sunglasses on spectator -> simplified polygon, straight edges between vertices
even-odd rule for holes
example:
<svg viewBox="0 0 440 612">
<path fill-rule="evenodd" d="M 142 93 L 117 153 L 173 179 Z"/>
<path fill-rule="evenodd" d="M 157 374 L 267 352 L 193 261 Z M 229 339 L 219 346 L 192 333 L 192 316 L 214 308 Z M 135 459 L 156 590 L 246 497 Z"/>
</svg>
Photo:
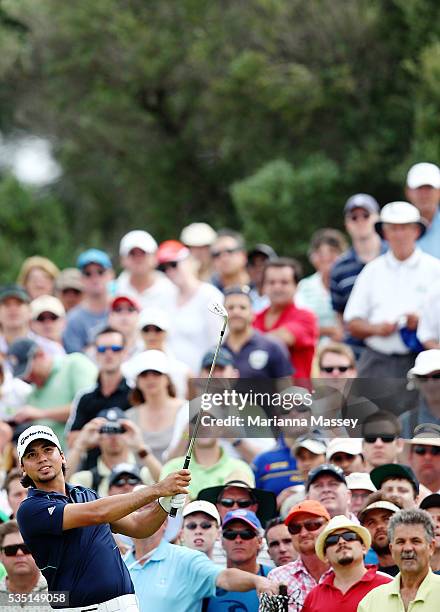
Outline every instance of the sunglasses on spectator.
<svg viewBox="0 0 440 612">
<path fill-rule="evenodd" d="M 280 540 L 274 540 L 269 543 L 268 544 L 268 548 L 276 548 L 280 546 L 281 544 L 288 545 L 292 545 L 292 540 L 289 538 L 284 538 L 279 541 Z"/>
<path fill-rule="evenodd" d="M 42 322 L 51 321 L 53 322 L 59 319 L 59 316 L 53 313 L 47 312 L 39 315 L 36 319 L 38 322 Z"/>
<path fill-rule="evenodd" d="M 364 438 L 365 442 L 370 443 L 375 443 L 377 439 L 382 439 L 380 440 L 384 443 L 389 443 L 393 442 L 396 438 L 398 436 L 391 434 L 385 434 L 377 435 L 371 434 L 373 435 L 368 435 L 364 436 Z"/>
<path fill-rule="evenodd" d="M 300 533 L 303 527 L 309 532 L 316 531 L 325 523 L 322 519 L 308 519 L 301 523 L 290 522 L 288 526 L 288 530 L 292 535 L 296 535 Z"/>
<path fill-rule="evenodd" d="M 435 380 L 440 379 L 440 372 L 436 372 L 434 373 L 423 375 L 416 375 L 416 379 L 422 381 L 431 380 Z"/>
<path fill-rule="evenodd" d="M 177 268 L 179 262 L 175 261 L 173 261 L 164 263 L 158 265 L 158 270 L 164 272 L 166 272 L 169 268 L 173 269 Z"/>
<path fill-rule="evenodd" d="M 62 289 L 61 293 L 64 295 L 70 294 L 74 294 L 78 296 L 83 293 L 82 292 L 82 291 L 78 289 L 74 288 L 64 288 L 66 289 Z"/>
<path fill-rule="evenodd" d="M 328 547 L 336 545 L 339 542 L 340 538 L 347 542 L 357 541 L 362 542 L 362 541 L 358 534 L 352 531 L 342 532 L 344 533 L 333 534 L 329 535 L 325 542 L 324 549 L 325 551 Z"/>
<path fill-rule="evenodd" d="M 351 213 L 347 215 L 347 218 L 351 220 L 356 222 L 359 219 L 367 219 L 371 216 L 369 212 L 365 211 L 366 212 L 358 213 Z"/>
<path fill-rule="evenodd" d="M 102 354 L 109 350 L 113 352 L 118 352 L 122 351 L 124 347 L 121 345 L 97 345 L 96 348 L 97 352 Z"/>
<path fill-rule="evenodd" d="M 190 522 L 184 525 L 185 528 L 192 531 L 198 528 L 199 527 L 204 530 L 208 530 L 212 527 L 214 523 L 209 521 L 201 521 L 200 523 L 192 522 Z"/>
<path fill-rule="evenodd" d="M 237 247 L 233 248 L 225 249 L 218 251 L 212 251 L 211 254 L 213 258 L 219 258 L 221 255 L 226 254 L 230 255 L 240 251 L 241 249 Z"/>
<path fill-rule="evenodd" d="M 335 454 L 331 456 L 331 462 L 337 464 L 346 461 L 354 461 L 357 455 L 351 455 L 353 454 L 346 453 L 340 452 L 342 453 L 335 453 Z"/>
<path fill-rule="evenodd" d="M 227 508 L 231 508 L 235 505 L 242 509 L 247 508 L 256 503 L 254 502 L 256 501 L 252 500 L 241 499 L 237 500 L 228 498 L 221 498 L 218 503 L 222 505 L 223 507 Z"/>
<path fill-rule="evenodd" d="M 105 269 L 101 268 L 91 271 L 89 270 L 83 270 L 82 273 L 85 277 L 100 276 L 104 275 L 106 271 Z"/>
<path fill-rule="evenodd" d="M 133 306 L 117 306 L 113 308 L 112 311 L 117 313 L 128 312 L 130 313 L 137 312 L 137 308 L 136 308 Z"/>
<path fill-rule="evenodd" d="M 137 478 L 134 477 L 130 478 L 121 478 L 112 483 L 112 486 L 121 487 L 122 487 L 127 484 L 130 485 L 135 485 L 140 484 L 141 481 Z"/>
<path fill-rule="evenodd" d="M 160 327 L 153 325 L 147 325 L 142 328 L 142 332 L 146 333 L 153 332 L 159 333 L 165 331 L 160 328 Z"/>
<path fill-rule="evenodd" d="M 348 371 L 349 369 L 353 367 L 353 366 L 349 365 L 351 366 L 329 366 L 323 367 L 325 366 L 320 366 L 320 370 L 325 372 L 328 373 L 333 373 L 333 371 L 339 371 L 340 373 L 344 373 Z"/>
<path fill-rule="evenodd" d="M 253 530 L 249 528 L 250 529 L 238 530 L 227 530 L 223 531 L 223 537 L 228 540 L 235 540 L 239 535 L 242 540 L 250 540 L 257 537 L 257 533 Z"/>
<path fill-rule="evenodd" d="M 416 454 L 420 456 L 424 456 L 424 455 L 429 453 L 433 456 L 439 456 L 440 454 L 440 447 L 431 446 L 419 445 L 421 446 L 416 445 L 418 446 L 414 446 L 412 450 Z"/>
<path fill-rule="evenodd" d="M 162 372 L 161 372 L 154 370 L 147 370 L 140 372 L 138 375 L 138 377 L 143 378 L 151 374 L 157 377 L 162 376 Z"/>
<path fill-rule="evenodd" d="M 10 557 L 18 555 L 17 554 L 18 550 L 20 550 L 25 554 L 31 554 L 31 552 L 27 546 L 23 543 L 18 544 L 10 545 L 9 545 L 2 547 L 2 551 L 5 555 Z"/>
</svg>

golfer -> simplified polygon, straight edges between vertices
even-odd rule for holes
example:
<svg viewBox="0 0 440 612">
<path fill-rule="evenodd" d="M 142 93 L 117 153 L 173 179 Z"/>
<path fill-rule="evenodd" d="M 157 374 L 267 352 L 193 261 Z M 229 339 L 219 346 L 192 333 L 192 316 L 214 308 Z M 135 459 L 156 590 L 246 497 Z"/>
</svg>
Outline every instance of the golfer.
<svg viewBox="0 0 440 612">
<path fill-rule="evenodd" d="M 190 479 L 189 470 L 182 470 L 149 487 L 143 486 L 133 492 L 99 499 L 94 491 L 80 486 L 70 486 L 65 480 L 66 461 L 58 439 L 54 432 L 47 426 L 35 425 L 26 429 L 18 438 L 17 449 L 23 472 L 22 485 L 29 488 L 28 496 L 22 503 L 17 513 L 17 519 L 23 539 L 48 583 L 50 604 L 55 608 L 83 610 L 89 612 L 137 612 L 138 608 L 131 579 L 112 536 L 112 531 L 135 538 L 144 538 L 153 534 L 164 521 L 172 507 L 182 508 Z M 157 499 L 151 510 L 140 513 L 134 512 Z M 68 600 L 57 592 L 69 593 Z"/>
</svg>

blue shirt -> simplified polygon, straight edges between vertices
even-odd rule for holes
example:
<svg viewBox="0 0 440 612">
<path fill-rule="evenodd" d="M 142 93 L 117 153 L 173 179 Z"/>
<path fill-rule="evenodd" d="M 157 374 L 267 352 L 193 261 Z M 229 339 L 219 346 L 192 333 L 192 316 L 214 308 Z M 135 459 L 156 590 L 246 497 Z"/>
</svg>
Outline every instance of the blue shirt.
<svg viewBox="0 0 440 612">
<path fill-rule="evenodd" d="M 259 608 L 259 601 L 257 593 L 255 589 L 243 592 L 227 591 L 223 589 L 217 588 L 215 597 L 211 597 L 204 605 L 203 611 L 210 612 L 257 612 Z M 258 575 L 261 576 L 267 576 L 269 572 L 272 568 L 264 565 L 260 565 Z"/>
<path fill-rule="evenodd" d="M 256 483 L 256 487 L 262 489 L 270 491 L 277 495 L 285 488 L 304 483 L 297 468 L 296 459 L 292 454 L 290 448 L 286 445 L 281 435 L 275 449 L 264 452 L 256 457 L 251 465 L 255 475 Z"/>
<path fill-rule="evenodd" d="M 438 209 L 434 217 L 432 222 L 423 236 L 419 239 L 417 243 L 420 249 L 425 252 L 437 258 L 440 258 L 440 209 Z"/>
<path fill-rule="evenodd" d="M 234 352 L 226 340 L 225 347 L 231 352 L 234 358 L 234 366 L 239 370 L 241 378 L 278 378 L 293 375 L 293 370 L 287 350 L 277 342 L 268 338 L 258 331 L 255 331 L 247 343 L 243 345 L 239 352 Z"/>
<path fill-rule="evenodd" d="M 68 496 L 55 492 L 48 492 L 33 488 L 29 489 L 27 498 L 22 502 L 17 513 L 17 519 L 24 541 L 31 551 L 37 565 L 48 582 L 49 591 L 68 591 L 70 594 L 69 607 L 81 607 L 103 602 L 122 595 L 134 593 L 134 589 L 128 572 L 113 538 L 109 523 L 67 530 L 63 531 L 63 515 L 66 504 L 88 502 L 96 500 L 98 495 L 92 490 L 79 486 L 74 487 L 66 485 Z"/>
<path fill-rule="evenodd" d="M 224 570 L 220 566 L 215 564 L 203 553 L 181 546 L 174 545 L 162 540 L 159 546 L 145 564 L 137 563 L 132 551 L 124 558 L 134 585 L 140 608 L 140 612 L 196 612 L 200 610 L 203 598 L 210 597 L 215 594 L 217 576 Z"/>
</svg>

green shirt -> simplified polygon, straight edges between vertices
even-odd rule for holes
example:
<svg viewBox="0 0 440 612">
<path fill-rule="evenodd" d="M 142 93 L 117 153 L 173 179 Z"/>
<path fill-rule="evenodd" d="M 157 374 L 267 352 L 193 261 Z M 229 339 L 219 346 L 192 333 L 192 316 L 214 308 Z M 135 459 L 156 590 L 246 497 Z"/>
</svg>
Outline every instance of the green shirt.
<svg viewBox="0 0 440 612">
<path fill-rule="evenodd" d="M 87 357 L 80 353 L 72 353 L 65 356 L 54 358 L 52 369 L 48 378 L 42 387 L 38 387 L 34 386 L 32 391 L 28 398 L 28 404 L 43 409 L 49 409 L 65 405 L 71 403 L 78 391 L 96 383 L 98 371 L 94 363 Z M 58 421 L 53 421 L 49 419 L 35 420 L 33 424 L 44 424 L 50 426 L 59 438 L 62 444 L 65 424 Z"/>
<path fill-rule="evenodd" d="M 405 612 L 405 608 L 400 595 L 400 573 L 390 582 L 375 588 L 366 595 L 358 605 L 357 612 Z M 410 602 L 406 612 L 437 612 L 440 608 L 440 575 L 435 575 L 430 569 L 428 574 L 420 585 L 414 600 Z"/>
<path fill-rule="evenodd" d="M 222 485 L 229 480 L 234 479 L 244 480 L 252 486 L 255 486 L 255 480 L 254 475 L 250 467 L 242 460 L 229 457 L 221 447 L 221 455 L 219 461 L 210 467 L 203 466 L 198 463 L 193 455 L 189 468 L 191 472 L 192 477 L 189 489 L 191 499 L 195 499 L 200 491 L 205 488 L 215 486 Z M 161 479 L 173 472 L 182 469 L 184 461 L 184 457 L 178 457 L 167 462 L 163 467 L 160 476 Z"/>
</svg>

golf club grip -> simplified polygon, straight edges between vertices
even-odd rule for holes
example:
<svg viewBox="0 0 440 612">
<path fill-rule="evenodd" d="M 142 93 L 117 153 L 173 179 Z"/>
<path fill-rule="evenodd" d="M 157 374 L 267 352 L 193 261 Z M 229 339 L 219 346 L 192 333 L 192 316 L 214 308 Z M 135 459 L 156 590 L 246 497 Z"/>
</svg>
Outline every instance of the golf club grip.
<svg viewBox="0 0 440 612">
<path fill-rule="evenodd" d="M 191 457 L 186 456 L 185 459 L 182 469 L 188 469 L 190 462 Z M 172 507 L 169 514 L 170 517 L 175 517 L 177 514 L 177 509 L 174 507 Z"/>
</svg>

